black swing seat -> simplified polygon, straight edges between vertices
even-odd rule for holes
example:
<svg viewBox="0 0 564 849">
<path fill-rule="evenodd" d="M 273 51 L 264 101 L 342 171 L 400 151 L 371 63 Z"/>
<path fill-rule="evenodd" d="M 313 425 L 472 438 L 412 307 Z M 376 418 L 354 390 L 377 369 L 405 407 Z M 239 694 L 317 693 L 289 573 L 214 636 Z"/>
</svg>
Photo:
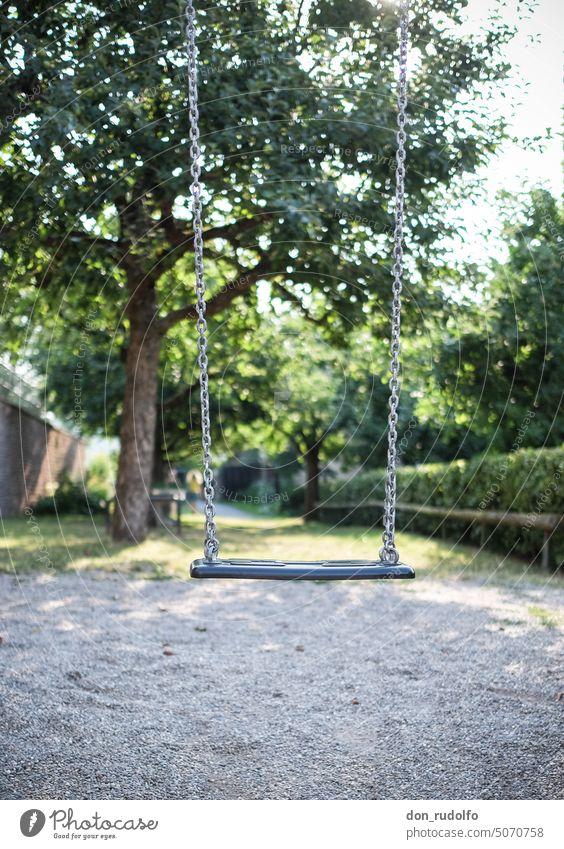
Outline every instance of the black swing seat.
<svg viewBox="0 0 564 849">
<path fill-rule="evenodd" d="M 377 560 L 351 560 L 291 561 L 236 559 L 213 560 L 199 559 L 192 562 L 189 572 L 192 578 L 201 579 L 205 578 L 283 580 L 364 580 L 387 579 L 415 579 L 415 572 L 413 568 L 402 563 L 390 564 Z"/>
</svg>

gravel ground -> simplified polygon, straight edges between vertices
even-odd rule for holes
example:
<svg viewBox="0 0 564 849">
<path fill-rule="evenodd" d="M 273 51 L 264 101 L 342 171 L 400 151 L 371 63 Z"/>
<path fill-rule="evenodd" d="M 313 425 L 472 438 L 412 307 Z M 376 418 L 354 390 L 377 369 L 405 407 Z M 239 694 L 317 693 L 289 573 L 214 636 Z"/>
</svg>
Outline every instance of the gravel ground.
<svg viewBox="0 0 564 849">
<path fill-rule="evenodd" d="M 424 579 L 412 583 L 288 584 L 240 582 L 143 581 L 91 574 L 23 577 L 0 575 L 5 614 L 2 624 L 2 723 L 1 798 L 222 798 L 465 799 L 562 798 L 563 688 L 558 666 L 562 659 L 562 633 L 550 622 L 543 624 L 530 608 L 554 610 L 563 602 L 562 590 L 530 586 L 515 589 Z"/>
</svg>

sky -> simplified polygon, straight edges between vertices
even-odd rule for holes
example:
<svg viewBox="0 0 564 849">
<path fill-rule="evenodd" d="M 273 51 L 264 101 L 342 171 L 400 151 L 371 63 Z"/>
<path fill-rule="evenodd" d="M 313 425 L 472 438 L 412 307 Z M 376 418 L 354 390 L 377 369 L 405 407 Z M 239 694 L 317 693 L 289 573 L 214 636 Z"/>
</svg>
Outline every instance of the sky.
<svg viewBox="0 0 564 849">
<path fill-rule="evenodd" d="M 530 187 L 542 184 L 561 197 L 563 189 L 562 154 L 562 107 L 564 103 L 564 88 L 562 80 L 562 48 L 564 28 L 564 0 L 537 0 L 533 12 L 520 20 L 518 0 L 507 0 L 503 19 L 518 26 L 518 32 L 506 49 L 506 55 L 513 68 L 504 86 L 505 98 L 500 91 L 494 98 L 493 108 L 500 110 L 509 122 L 511 133 L 517 137 L 515 142 L 506 142 L 482 172 L 486 179 L 486 198 L 477 204 L 463 203 L 461 210 L 469 235 L 455 244 L 456 254 L 466 261 L 485 262 L 492 254 L 492 248 L 501 259 L 505 255 L 501 239 L 492 241 L 487 232 L 500 233 L 500 206 L 495 197 L 503 189 L 518 194 Z M 495 0 L 469 0 L 467 26 L 473 29 L 486 24 L 489 10 L 494 6 Z M 526 150 L 525 139 L 538 135 L 544 137 L 544 151 Z M 554 137 L 548 140 L 549 129 Z"/>
</svg>

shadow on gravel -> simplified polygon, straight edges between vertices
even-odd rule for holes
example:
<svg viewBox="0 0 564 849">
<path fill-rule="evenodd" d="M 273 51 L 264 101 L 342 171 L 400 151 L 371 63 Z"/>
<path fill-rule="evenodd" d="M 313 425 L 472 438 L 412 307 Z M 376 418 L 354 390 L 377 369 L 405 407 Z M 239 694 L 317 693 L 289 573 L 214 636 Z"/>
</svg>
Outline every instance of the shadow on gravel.
<svg viewBox="0 0 564 849">
<path fill-rule="evenodd" d="M 408 592 L 392 584 L 314 585 L 130 581 L 109 577 L 63 575 L 49 581 L 44 578 L 0 578 L 6 612 L 1 649 L 3 716 L 1 798 L 468 798 L 557 798 L 561 797 L 562 687 L 558 666 L 561 649 L 561 630 L 544 626 L 527 612 L 530 598 L 494 588 L 427 580 Z M 549 590 L 533 589 L 537 603 L 555 604 Z"/>
</svg>

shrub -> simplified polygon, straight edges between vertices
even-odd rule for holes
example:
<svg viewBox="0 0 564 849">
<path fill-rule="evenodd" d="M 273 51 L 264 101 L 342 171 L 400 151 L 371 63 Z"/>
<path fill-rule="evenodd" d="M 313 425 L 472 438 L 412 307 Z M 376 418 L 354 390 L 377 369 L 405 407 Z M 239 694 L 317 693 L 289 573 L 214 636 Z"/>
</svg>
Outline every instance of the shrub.
<svg viewBox="0 0 564 849">
<path fill-rule="evenodd" d="M 564 448 L 523 449 L 504 455 L 483 454 L 467 460 L 399 468 L 397 474 L 398 502 L 459 509 L 465 508 L 488 511 L 510 511 L 528 514 L 531 529 L 505 527 L 487 528 L 488 545 L 505 550 L 513 549 L 524 555 L 537 555 L 542 541 L 542 533 L 535 529 L 535 518 L 542 513 L 564 513 Z M 345 482 L 337 480 L 322 486 L 322 517 L 328 520 L 374 525 L 375 519 L 374 509 L 362 505 L 367 502 L 382 501 L 384 497 L 385 471 L 381 469 L 370 472 L 364 472 Z M 482 538 L 481 526 L 448 519 L 445 525 L 443 520 L 425 515 L 403 514 L 398 512 L 398 527 L 433 535 L 444 529 L 456 536 L 464 536 L 468 541 L 479 542 Z M 356 505 L 351 513 L 330 508 L 332 504 Z"/>
<path fill-rule="evenodd" d="M 107 454 L 101 453 L 92 457 L 88 465 L 86 476 L 86 488 L 90 496 L 100 499 L 107 499 L 112 497 L 114 493 L 114 483 L 116 475 L 116 456 Z"/>
<path fill-rule="evenodd" d="M 34 507 L 34 513 L 38 515 L 57 514 L 88 514 L 103 512 L 105 508 L 103 501 L 91 493 L 87 492 L 82 481 L 74 482 L 65 476 L 61 481 L 54 495 L 41 498 Z"/>
<path fill-rule="evenodd" d="M 304 511 L 305 490 L 305 486 L 296 486 L 291 483 L 285 491 L 285 497 L 281 504 L 281 514 L 288 516 L 302 516 Z"/>
<path fill-rule="evenodd" d="M 289 497 L 286 492 L 277 492 L 272 483 L 260 481 L 256 481 L 248 486 L 242 493 L 238 494 L 236 501 L 240 503 L 249 504 L 255 506 L 258 512 L 267 515 L 277 515 L 281 513 Z"/>
</svg>

